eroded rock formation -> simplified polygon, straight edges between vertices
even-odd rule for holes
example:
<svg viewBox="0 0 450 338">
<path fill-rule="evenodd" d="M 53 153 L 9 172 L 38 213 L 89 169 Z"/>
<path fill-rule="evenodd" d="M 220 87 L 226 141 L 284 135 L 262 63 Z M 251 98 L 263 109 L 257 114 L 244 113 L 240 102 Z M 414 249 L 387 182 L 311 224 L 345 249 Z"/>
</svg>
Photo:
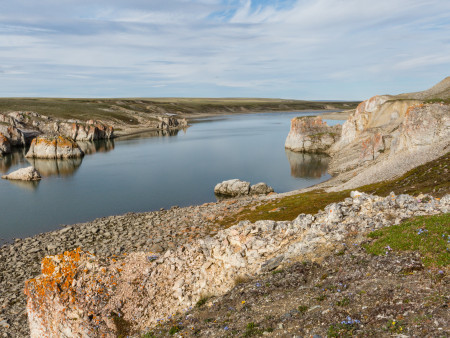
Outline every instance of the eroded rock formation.
<svg viewBox="0 0 450 338">
<path fill-rule="evenodd" d="M 61 136 L 56 137 L 38 137 L 33 139 L 26 157 L 31 158 L 53 159 L 70 158 L 75 158 L 84 156 L 84 154 L 75 141 L 69 138 Z"/>
<path fill-rule="evenodd" d="M 361 233 L 398 223 L 403 219 L 421 215 L 450 212 L 450 194 L 440 200 L 427 196 L 414 197 L 407 195 L 380 197 L 354 192 L 347 198 L 343 202 L 331 204 L 315 215 L 300 214 L 294 221 L 277 222 L 273 221 L 243 222 L 224 230 L 219 231 L 217 235 L 201 239 L 161 254 L 149 252 L 139 252 L 103 260 L 79 249 L 55 256 L 47 256 L 42 262 L 42 275 L 26 282 L 25 291 L 28 298 L 27 309 L 32 337 L 114 337 L 118 336 L 117 318 L 127 325 L 127 332 L 143 333 L 149 328 L 166 319 L 176 312 L 192 306 L 205 294 L 221 295 L 234 286 L 236 278 L 244 276 L 254 276 L 262 271 L 273 270 L 290 261 L 309 259 L 319 259 L 332 249 L 341 248 L 341 243 L 349 234 Z"/>
<path fill-rule="evenodd" d="M 3 179 L 14 180 L 29 181 L 33 181 L 40 180 L 41 176 L 39 172 L 32 166 L 28 167 L 19 169 L 7 175 L 2 176 Z"/>
<path fill-rule="evenodd" d="M 174 117 L 164 117 L 158 116 L 159 122 L 157 126 L 158 129 L 162 129 L 164 130 L 176 128 L 178 129 L 181 128 L 186 128 L 188 125 L 187 120 L 183 118 L 184 119 L 178 119 Z"/>
<path fill-rule="evenodd" d="M 326 122 L 324 122 L 320 116 L 314 117 L 305 116 L 307 117 L 297 117 L 292 119 L 290 131 L 285 142 L 285 148 L 297 152 L 326 152 L 331 146 L 334 143 L 338 140 L 341 130 L 341 126 L 337 125 L 332 127 L 328 126 Z"/>
</svg>

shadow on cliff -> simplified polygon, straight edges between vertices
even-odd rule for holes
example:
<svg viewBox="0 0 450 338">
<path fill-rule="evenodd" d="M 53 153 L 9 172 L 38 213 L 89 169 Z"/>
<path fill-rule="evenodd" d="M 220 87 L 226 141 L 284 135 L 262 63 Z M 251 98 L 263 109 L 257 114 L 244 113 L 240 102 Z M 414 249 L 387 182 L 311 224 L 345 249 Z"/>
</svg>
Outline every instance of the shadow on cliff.
<svg viewBox="0 0 450 338">
<path fill-rule="evenodd" d="M 286 156 L 290 164 L 291 172 L 291 177 L 302 178 L 319 178 L 327 173 L 328 166 L 330 159 L 329 155 L 321 154 L 315 154 L 294 152 L 287 149 L 285 149 Z"/>
</svg>

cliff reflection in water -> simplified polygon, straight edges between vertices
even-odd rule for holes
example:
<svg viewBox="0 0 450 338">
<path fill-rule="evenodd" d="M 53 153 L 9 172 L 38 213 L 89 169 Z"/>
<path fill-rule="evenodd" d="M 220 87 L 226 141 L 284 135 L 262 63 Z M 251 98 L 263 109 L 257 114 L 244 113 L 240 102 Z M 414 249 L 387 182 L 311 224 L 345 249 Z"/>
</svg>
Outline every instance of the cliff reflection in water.
<svg viewBox="0 0 450 338">
<path fill-rule="evenodd" d="M 13 167 L 20 164 L 27 163 L 25 160 L 25 155 L 26 151 L 25 148 L 13 148 L 11 154 L 3 155 L 5 156 L 0 156 L 0 173 L 5 174 L 9 173 L 11 167 Z"/>
<path fill-rule="evenodd" d="M 291 176 L 298 178 L 319 178 L 323 175 L 327 173 L 328 166 L 330 159 L 330 157 L 324 154 L 317 154 L 301 153 L 295 152 L 285 149 L 286 155 L 290 164 L 291 172 Z"/>
<path fill-rule="evenodd" d="M 114 149 L 114 140 L 110 139 L 112 140 L 98 140 L 91 142 L 83 142 L 77 141 L 77 143 L 82 150 L 85 154 L 85 155 L 89 155 L 97 153 L 103 153 L 111 151 Z"/>
<path fill-rule="evenodd" d="M 33 159 L 31 158 L 26 160 L 34 167 L 38 170 L 42 177 L 57 176 L 70 176 L 74 174 L 80 166 L 82 162 L 82 158 L 64 159 Z"/>
<path fill-rule="evenodd" d="M 157 130 L 153 130 L 141 132 L 139 133 L 120 136 L 120 140 L 135 140 L 147 138 L 162 137 L 166 137 L 177 136 L 180 131 L 181 130 L 183 130 L 185 134 L 187 129 L 188 128 L 183 128 L 183 129 L 179 129 Z"/>
</svg>

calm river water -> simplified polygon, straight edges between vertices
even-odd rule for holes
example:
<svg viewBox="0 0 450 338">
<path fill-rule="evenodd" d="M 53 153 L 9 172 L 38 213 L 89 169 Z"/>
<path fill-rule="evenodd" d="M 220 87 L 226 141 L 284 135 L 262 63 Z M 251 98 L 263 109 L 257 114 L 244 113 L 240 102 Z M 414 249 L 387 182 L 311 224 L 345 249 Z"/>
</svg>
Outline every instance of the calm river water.
<svg viewBox="0 0 450 338">
<path fill-rule="evenodd" d="M 0 180 L 0 241 L 27 236 L 56 229 L 61 225 L 88 221 L 98 217 L 166 208 L 176 205 L 183 206 L 215 201 L 213 189 L 217 183 L 227 179 L 238 178 L 252 183 L 265 182 L 274 188 L 276 192 L 284 192 L 313 185 L 330 178 L 327 172 L 328 158 L 323 156 L 293 153 L 284 149 L 284 142 L 289 131 L 291 118 L 302 115 L 314 115 L 318 112 L 293 113 L 289 112 L 222 116 L 198 120 L 185 131 L 173 132 L 169 135 L 161 135 L 155 132 L 106 142 L 83 144 L 86 154 L 83 159 L 66 161 L 46 160 L 28 160 L 24 158 L 24 150 L 18 150 L 11 155 L 0 159 L 0 173 L 4 174 L 32 164 L 42 173 L 43 179 L 37 183 Z M 331 125 L 341 121 L 327 121 Z"/>
</svg>

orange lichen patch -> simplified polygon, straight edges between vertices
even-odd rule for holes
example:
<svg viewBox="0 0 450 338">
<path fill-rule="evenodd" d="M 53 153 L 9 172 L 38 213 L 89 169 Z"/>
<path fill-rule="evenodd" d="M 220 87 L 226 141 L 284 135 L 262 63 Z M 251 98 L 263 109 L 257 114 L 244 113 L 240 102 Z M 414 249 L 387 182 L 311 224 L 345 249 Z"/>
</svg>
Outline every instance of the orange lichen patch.
<svg viewBox="0 0 450 338">
<path fill-rule="evenodd" d="M 42 274 L 41 278 L 31 279 L 25 282 L 25 294 L 33 299 L 38 305 L 42 305 L 45 301 L 46 296 L 50 293 L 54 293 L 58 294 L 63 298 L 68 298 L 72 301 L 74 295 L 74 291 L 72 288 L 72 284 L 83 252 L 78 248 L 72 251 L 67 251 L 62 254 L 52 257 L 45 257 L 41 263 Z"/>
<path fill-rule="evenodd" d="M 410 114 L 414 109 L 423 107 L 426 104 L 415 104 L 417 105 L 412 105 L 407 108 L 405 115 L 405 117 L 409 116 Z"/>
<path fill-rule="evenodd" d="M 78 146 L 76 143 L 76 142 L 69 138 L 68 137 L 58 136 L 57 141 L 58 146 L 60 147 L 77 148 Z"/>
<path fill-rule="evenodd" d="M 56 139 L 51 139 L 42 137 L 38 137 L 38 138 L 33 139 L 32 144 L 39 145 L 43 144 L 46 145 L 51 145 L 55 147 L 56 147 L 57 142 Z"/>
<path fill-rule="evenodd" d="M 0 143 L 4 143 L 8 141 L 8 140 L 1 132 L 0 134 Z"/>
</svg>

